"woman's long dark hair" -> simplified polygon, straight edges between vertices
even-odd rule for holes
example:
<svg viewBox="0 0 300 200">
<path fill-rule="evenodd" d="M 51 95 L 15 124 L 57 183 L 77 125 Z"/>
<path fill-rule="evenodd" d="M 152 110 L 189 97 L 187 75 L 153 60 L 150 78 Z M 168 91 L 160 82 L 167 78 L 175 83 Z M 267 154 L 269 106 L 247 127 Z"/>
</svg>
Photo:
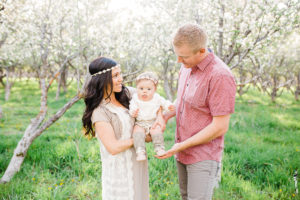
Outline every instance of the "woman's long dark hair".
<svg viewBox="0 0 300 200">
<path fill-rule="evenodd" d="M 91 77 L 91 79 L 85 88 L 85 95 L 84 100 L 86 107 L 82 119 L 83 126 L 85 129 L 85 135 L 89 135 L 91 134 L 94 138 L 95 133 L 91 119 L 94 109 L 98 107 L 102 100 L 104 96 L 104 91 L 108 97 L 105 99 L 109 99 L 113 91 L 112 73 L 110 71 L 105 73 L 96 75 Z M 103 70 L 110 69 L 118 63 L 111 59 L 103 57 L 100 57 L 91 62 L 89 66 L 89 71 L 91 75 Z M 122 86 L 122 91 L 115 94 L 116 99 L 125 107 L 129 110 L 129 92 L 126 87 Z"/>
</svg>

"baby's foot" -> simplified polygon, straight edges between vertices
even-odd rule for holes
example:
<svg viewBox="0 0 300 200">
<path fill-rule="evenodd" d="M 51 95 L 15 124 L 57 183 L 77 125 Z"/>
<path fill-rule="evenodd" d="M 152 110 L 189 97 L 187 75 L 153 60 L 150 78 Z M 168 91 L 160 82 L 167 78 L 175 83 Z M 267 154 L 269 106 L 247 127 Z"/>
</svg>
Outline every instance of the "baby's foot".
<svg viewBox="0 0 300 200">
<path fill-rule="evenodd" d="M 145 153 L 139 152 L 141 153 L 137 153 L 137 155 L 136 160 L 139 161 L 145 161 L 146 160 L 146 156 Z"/>
<path fill-rule="evenodd" d="M 137 154 L 136 160 L 138 161 L 142 161 L 146 160 L 146 152 L 143 150 L 139 150 L 139 148 L 136 154 Z"/>
<path fill-rule="evenodd" d="M 155 150 L 156 154 L 156 155 L 161 156 L 165 154 L 166 152 L 163 148 L 159 148 Z"/>
</svg>

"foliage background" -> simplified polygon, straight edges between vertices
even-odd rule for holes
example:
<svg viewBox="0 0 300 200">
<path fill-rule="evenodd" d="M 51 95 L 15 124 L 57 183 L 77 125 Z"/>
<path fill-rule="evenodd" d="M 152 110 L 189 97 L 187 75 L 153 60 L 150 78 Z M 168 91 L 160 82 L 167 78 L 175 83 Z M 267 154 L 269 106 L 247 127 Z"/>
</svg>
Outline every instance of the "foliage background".
<svg viewBox="0 0 300 200">
<path fill-rule="evenodd" d="M 215 194 L 214 199 L 299 199 L 299 194 L 295 193 L 294 173 L 299 170 L 300 129 L 299 120 L 300 69 L 299 64 L 300 45 L 299 22 L 300 0 L 294 0 L 159 0 L 87 0 L 42 0 L 0 0 L 0 177 L 4 173 L 19 141 L 42 108 L 48 108 L 39 127 L 81 90 L 88 75 L 87 66 L 95 58 L 99 56 L 111 57 L 121 63 L 127 85 L 135 85 L 132 81 L 137 74 L 146 69 L 155 71 L 160 77 L 160 93 L 172 101 L 176 96 L 178 67 L 171 43 L 173 32 L 180 26 L 186 23 L 196 23 L 205 28 L 209 36 L 209 47 L 229 65 L 235 75 L 238 86 L 236 111 L 231 120 L 230 130 L 226 135 L 222 184 Z M 84 138 L 81 132 L 81 117 L 83 110 L 83 102 L 79 101 L 41 135 L 31 145 L 21 169 L 9 183 L 0 185 L 0 199 L 100 199 L 101 189 L 101 163 L 97 141 Z M 148 144 L 151 194 L 151 199 L 179 199 L 178 182 L 173 158 L 162 161 L 153 158 L 152 146 Z M 166 146 L 171 148 L 175 126 L 175 121 L 169 123 L 165 134 Z M 49 91 L 45 91 L 45 85 L 49 85 Z"/>
<path fill-rule="evenodd" d="M 295 170 L 299 171 L 300 155 L 300 132 L 299 117 L 300 107 L 289 93 L 285 93 L 278 100 L 277 104 L 270 103 L 267 96 L 260 95 L 257 90 L 252 89 L 242 98 L 237 98 L 235 114 L 232 115 L 229 132 L 225 136 L 225 149 L 223 161 L 223 169 L 221 186 L 216 191 L 214 199 L 298 199 L 299 195 L 296 195 L 293 177 Z M 34 141 L 29 150 L 20 172 L 16 174 L 10 183 L 0 185 L 0 199 L 101 199 L 101 162 L 99 148 L 96 139 L 89 140 L 82 135 L 81 118 L 83 110 L 83 102 L 81 101 L 76 104 L 56 123 L 52 126 L 42 135 Z M 0 176 L 4 173 L 15 147 L 31 117 L 35 116 L 39 102 L 38 84 L 33 81 L 17 83 L 12 92 L 12 99 L 8 102 L 4 102 L 3 90 L 0 91 L 0 102 L 6 115 L 0 120 Z M 152 147 L 150 143 L 147 147 L 149 164 L 151 199 L 180 199 L 176 168 L 174 159 L 159 160 L 155 158 Z M 165 134 L 166 147 L 170 148 L 174 142 L 175 121 L 171 121 L 168 125 Z M 63 105 L 76 87 L 74 86 L 65 96 L 58 101 L 49 101 L 50 112 Z M 50 90 L 50 97 L 55 97 L 55 87 Z"/>
</svg>

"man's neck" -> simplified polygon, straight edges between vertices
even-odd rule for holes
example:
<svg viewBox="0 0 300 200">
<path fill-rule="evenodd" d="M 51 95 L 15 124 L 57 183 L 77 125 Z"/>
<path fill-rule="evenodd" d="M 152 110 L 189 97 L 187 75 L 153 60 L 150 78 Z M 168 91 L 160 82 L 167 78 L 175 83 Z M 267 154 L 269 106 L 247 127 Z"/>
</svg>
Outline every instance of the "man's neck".
<svg viewBox="0 0 300 200">
<path fill-rule="evenodd" d="M 200 63 L 207 57 L 209 53 L 208 49 L 206 49 L 206 50 L 199 59 L 199 63 Z"/>
</svg>

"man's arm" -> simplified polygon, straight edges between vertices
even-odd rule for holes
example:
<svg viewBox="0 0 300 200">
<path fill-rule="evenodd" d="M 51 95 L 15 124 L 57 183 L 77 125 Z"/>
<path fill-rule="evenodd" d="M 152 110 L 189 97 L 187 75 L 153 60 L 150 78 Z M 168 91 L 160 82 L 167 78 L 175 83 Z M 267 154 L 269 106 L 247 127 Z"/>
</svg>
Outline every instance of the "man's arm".
<svg viewBox="0 0 300 200">
<path fill-rule="evenodd" d="M 167 112 L 164 116 L 163 114 L 163 117 L 165 121 L 165 123 L 167 123 L 169 119 L 175 116 L 176 114 L 176 110 L 172 110 L 174 111 Z"/>
<path fill-rule="evenodd" d="M 163 132 L 165 130 L 166 126 L 167 123 L 169 119 L 175 116 L 176 116 L 176 109 L 177 103 L 177 99 L 175 99 L 173 103 L 175 105 L 175 109 L 166 113 L 164 116 L 162 113 L 162 108 L 160 108 L 160 112 L 157 119 L 153 125 L 152 128 L 154 128 L 158 125 L 161 126 Z"/>
<path fill-rule="evenodd" d="M 168 158 L 179 152 L 191 147 L 198 145 L 207 143 L 216 138 L 223 135 L 227 132 L 229 125 L 230 118 L 230 114 L 226 115 L 213 117 L 213 120 L 211 124 L 210 124 L 202 130 L 193 136 L 184 141 L 179 143 L 175 143 L 172 148 L 165 153 L 165 155 L 161 156 L 160 157 L 156 156 L 157 158 L 162 159 Z"/>
<path fill-rule="evenodd" d="M 160 126 L 162 130 L 163 131 L 164 131 L 167 123 L 169 119 L 175 116 L 176 115 L 176 111 L 175 110 L 173 111 L 168 112 L 164 115 L 163 116 L 161 109 L 162 111 L 161 107 L 157 116 L 157 118 L 153 125 L 152 126 L 153 129 L 157 127 L 155 126 Z"/>
</svg>

